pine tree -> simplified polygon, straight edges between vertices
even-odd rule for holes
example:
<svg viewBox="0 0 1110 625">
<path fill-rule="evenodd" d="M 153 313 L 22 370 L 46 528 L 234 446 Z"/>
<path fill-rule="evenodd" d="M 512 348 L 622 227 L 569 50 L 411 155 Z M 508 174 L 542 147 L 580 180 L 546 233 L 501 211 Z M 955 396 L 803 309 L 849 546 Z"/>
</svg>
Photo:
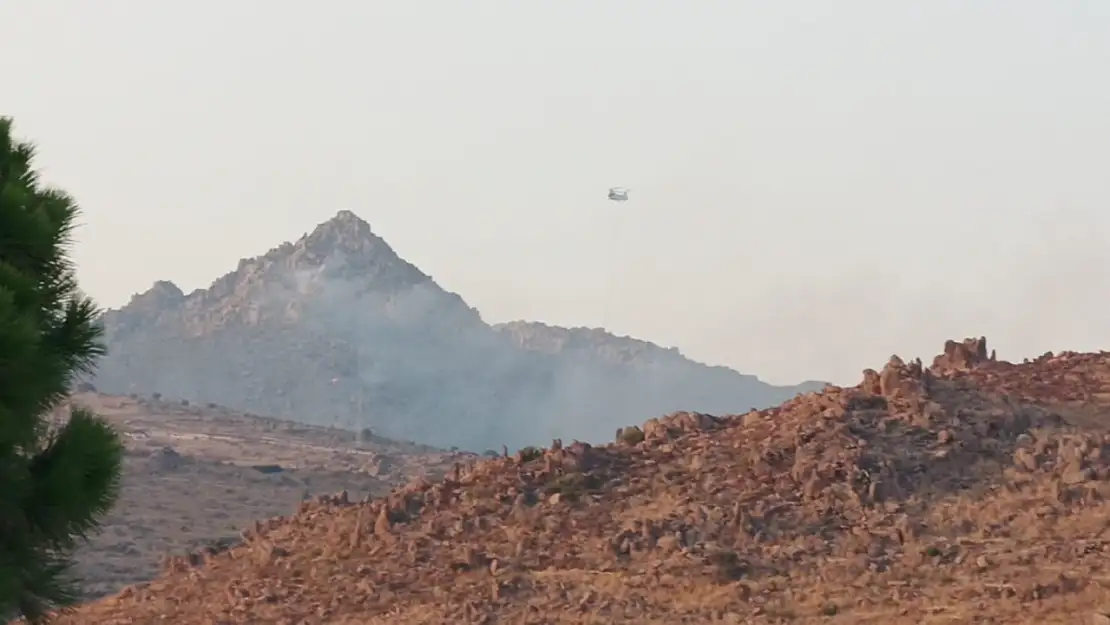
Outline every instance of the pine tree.
<svg viewBox="0 0 1110 625">
<path fill-rule="evenodd" d="M 72 566 L 72 553 L 114 503 L 117 496 L 123 449 L 120 438 L 110 426 L 85 409 L 72 408 L 67 419 L 54 420 L 51 415 L 65 399 L 76 377 L 90 372 L 104 351 L 95 303 L 79 291 L 68 248 L 79 209 L 73 198 L 61 191 L 44 186 L 33 168 L 34 145 L 13 139 L 11 118 L 0 118 L 0 621 L 19 614 L 34 622 L 42 622 L 51 610 L 70 606 L 80 597 Z"/>
</svg>

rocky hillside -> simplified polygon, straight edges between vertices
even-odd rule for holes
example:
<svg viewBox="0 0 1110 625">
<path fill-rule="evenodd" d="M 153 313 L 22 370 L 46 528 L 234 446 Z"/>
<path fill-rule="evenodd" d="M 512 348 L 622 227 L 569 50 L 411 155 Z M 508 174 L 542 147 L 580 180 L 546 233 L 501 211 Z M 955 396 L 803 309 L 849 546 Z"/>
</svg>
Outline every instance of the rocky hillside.
<svg viewBox="0 0 1110 625">
<path fill-rule="evenodd" d="M 1019 365 L 994 360 L 981 339 L 949 343 L 931 367 L 893 357 L 880 371 L 866 370 L 860 385 L 804 395 L 777 407 L 724 418 L 684 412 L 625 429 L 611 445 L 568 444 L 457 466 L 443 480 L 415 482 L 370 502 L 352 503 L 339 499 L 303 505 L 296 515 L 257 523 L 241 546 L 171 562 L 160 579 L 91 605 L 58 622 L 115 625 L 229 623 L 397 624 L 480 623 L 807 623 L 858 624 L 917 623 L 1106 623 L 1110 499 L 1110 353 L 1046 355 Z"/>
<path fill-rule="evenodd" d="M 81 587 L 87 599 L 116 593 L 126 585 L 147 581 L 156 576 L 165 555 L 188 553 L 206 544 L 236 544 L 240 531 L 259 519 L 292 512 L 303 498 L 346 490 L 354 500 L 369 492 L 379 496 L 417 476 L 441 476 L 466 454 L 408 445 L 376 437 L 369 440 L 347 431 L 263 418 L 220 407 L 79 392 L 55 410 L 55 419 L 67 419 L 72 405 L 88 408 L 108 421 L 121 434 L 125 445 L 120 499 L 103 520 L 102 526 L 78 552 L 76 573 L 88 582 Z"/>
<path fill-rule="evenodd" d="M 682 409 L 729 412 L 773 405 L 815 386 L 775 387 L 725 368 L 708 367 L 651 344 L 588 330 L 572 330 L 520 323 L 492 328 L 462 298 L 439 287 L 432 278 L 401 258 L 358 217 L 345 210 L 294 243 L 286 243 L 257 258 L 242 260 L 236 270 L 188 296 L 170 282 L 160 282 L 124 307 L 103 316 L 110 355 L 101 361 L 94 385 L 108 393 L 160 393 L 167 397 L 216 403 L 268 415 L 355 429 L 369 427 L 382 435 L 442 446 L 458 446 L 479 451 L 531 444 L 555 436 L 593 440 L 610 438 L 615 428 L 642 415 Z"/>
</svg>

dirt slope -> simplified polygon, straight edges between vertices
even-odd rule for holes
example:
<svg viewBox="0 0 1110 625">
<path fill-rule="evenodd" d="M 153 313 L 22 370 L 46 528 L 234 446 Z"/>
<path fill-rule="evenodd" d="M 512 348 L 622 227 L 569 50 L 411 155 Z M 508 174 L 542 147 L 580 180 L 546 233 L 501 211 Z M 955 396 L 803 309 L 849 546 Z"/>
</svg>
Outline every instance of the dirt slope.
<svg viewBox="0 0 1110 625">
<path fill-rule="evenodd" d="M 577 443 L 461 467 L 442 482 L 416 482 L 369 503 L 308 503 L 291 518 L 257 524 L 247 542 L 194 567 L 182 561 L 158 580 L 83 608 L 59 623 L 141 624 L 294 623 L 1042 623 L 1097 622 L 1096 610 L 1110 603 L 1110 504 L 1110 399 L 1110 354 L 1066 354 L 1019 365 L 992 361 L 983 341 L 950 342 L 931 368 L 893 358 L 880 372 L 868 370 L 860 386 L 802 396 L 779 407 L 723 419 L 684 412 L 625 431 L 617 444 L 597 448 Z"/>
<path fill-rule="evenodd" d="M 351 432 L 303 425 L 240 413 L 220 406 L 202 406 L 85 392 L 74 395 L 71 402 L 90 408 L 108 420 L 123 434 L 126 447 L 121 499 L 106 518 L 103 527 L 78 554 L 78 572 L 87 582 L 83 588 L 90 599 L 119 591 L 123 586 L 156 578 L 166 554 L 185 554 L 209 543 L 235 544 L 241 531 L 257 519 L 292 513 L 304 498 L 347 489 L 353 498 L 382 494 L 418 475 L 441 476 L 459 455 L 423 447 L 376 438 L 359 442 Z"/>
</svg>

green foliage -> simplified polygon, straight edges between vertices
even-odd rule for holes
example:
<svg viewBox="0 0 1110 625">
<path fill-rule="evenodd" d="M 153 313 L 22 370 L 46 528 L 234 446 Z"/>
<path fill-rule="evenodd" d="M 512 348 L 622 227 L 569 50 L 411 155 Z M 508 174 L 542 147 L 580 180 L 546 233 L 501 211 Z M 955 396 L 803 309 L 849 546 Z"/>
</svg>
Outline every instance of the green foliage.
<svg viewBox="0 0 1110 625">
<path fill-rule="evenodd" d="M 543 453 L 540 449 L 532 446 L 527 446 L 519 450 L 518 455 L 521 462 L 528 462 L 542 457 Z"/>
<path fill-rule="evenodd" d="M 546 489 L 546 493 L 550 495 L 558 493 L 561 497 L 569 501 L 573 501 L 578 499 L 584 494 L 594 490 L 600 486 L 599 480 L 596 476 L 580 473 L 569 473 L 560 476 L 547 485 Z"/>
<path fill-rule="evenodd" d="M 74 200 L 64 192 L 43 186 L 32 166 L 35 155 L 33 145 L 13 139 L 11 119 L 0 117 L 0 621 L 17 614 L 40 623 L 51 610 L 72 604 L 80 596 L 72 572 L 71 554 L 117 498 L 123 449 L 120 439 L 111 427 L 85 410 L 71 409 L 68 420 L 54 421 L 49 415 L 67 395 L 78 375 L 91 372 L 98 357 L 103 354 L 96 304 L 79 291 L 68 248 L 79 210 Z"/>
<path fill-rule="evenodd" d="M 638 444 L 644 440 L 645 440 L 645 434 L 638 426 L 630 426 L 625 428 L 621 428 L 617 430 L 617 441 L 631 446 Z"/>
</svg>

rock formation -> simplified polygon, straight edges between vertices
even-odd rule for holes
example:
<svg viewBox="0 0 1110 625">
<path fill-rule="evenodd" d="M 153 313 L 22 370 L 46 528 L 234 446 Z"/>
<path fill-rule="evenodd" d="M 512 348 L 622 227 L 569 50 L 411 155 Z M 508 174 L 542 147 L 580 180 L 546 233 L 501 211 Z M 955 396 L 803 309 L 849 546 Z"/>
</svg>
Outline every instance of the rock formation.
<svg viewBox="0 0 1110 625">
<path fill-rule="evenodd" d="M 939 371 L 963 371 L 968 370 L 982 363 L 996 360 L 993 351 L 988 357 L 986 337 L 979 338 L 970 338 L 958 343 L 952 340 L 946 341 L 943 353 L 934 358 L 933 369 Z"/>
</svg>

